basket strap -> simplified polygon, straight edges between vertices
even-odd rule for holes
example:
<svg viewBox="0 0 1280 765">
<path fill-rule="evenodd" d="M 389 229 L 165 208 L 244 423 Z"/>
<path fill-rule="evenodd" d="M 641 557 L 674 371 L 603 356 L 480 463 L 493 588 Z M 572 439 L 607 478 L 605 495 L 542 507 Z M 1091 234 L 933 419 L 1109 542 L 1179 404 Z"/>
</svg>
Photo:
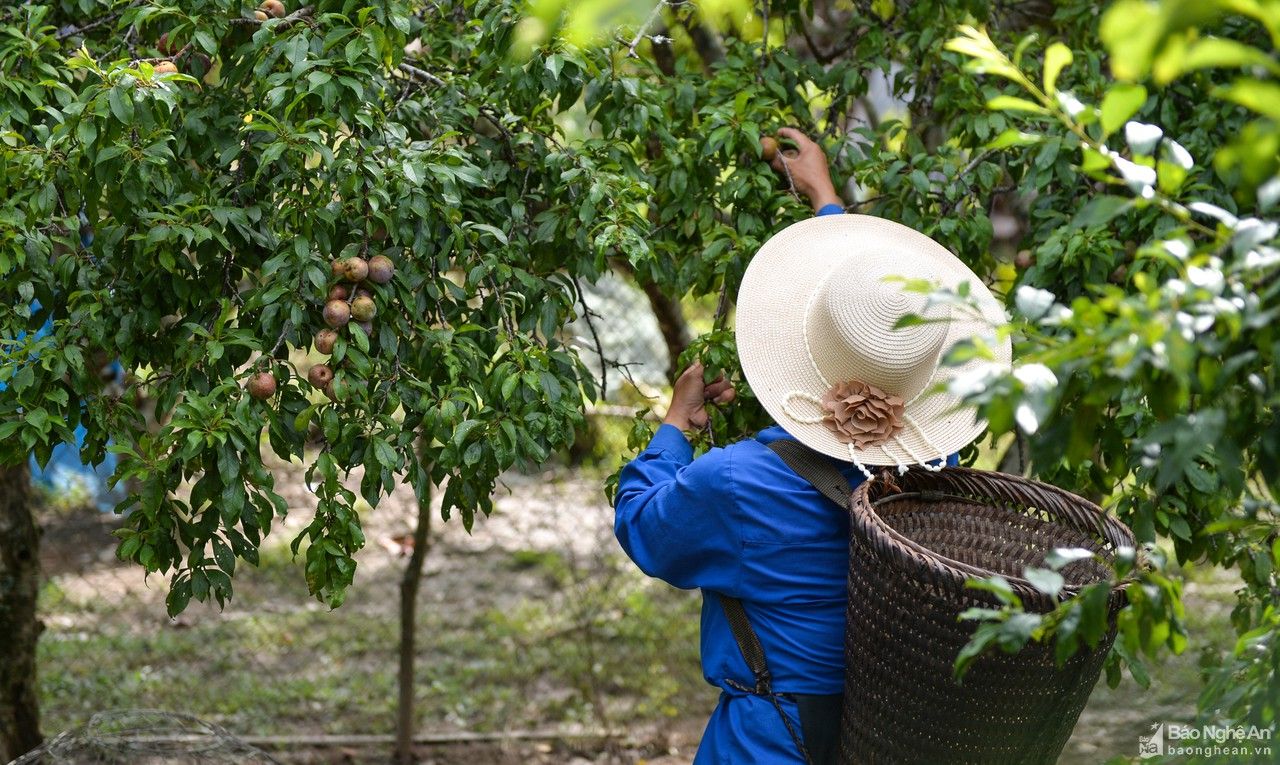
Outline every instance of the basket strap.
<svg viewBox="0 0 1280 765">
<path fill-rule="evenodd" d="M 772 690 L 771 677 L 762 647 L 739 599 L 719 593 L 715 593 L 726 615 L 733 636 L 755 680 L 755 689 L 748 688 L 729 678 L 724 679 L 727 684 L 736 689 L 768 699 L 776 709 L 806 765 L 814 765 L 800 733 L 796 731 L 778 700 L 778 694 Z"/>
<path fill-rule="evenodd" d="M 768 447 L 778 455 L 792 470 L 812 484 L 820 493 L 843 509 L 848 509 L 852 489 L 848 481 L 832 463 L 828 458 L 818 452 L 791 439 L 778 439 L 769 443 Z"/>
<path fill-rule="evenodd" d="M 778 695 L 772 690 L 771 679 L 763 648 L 749 620 L 740 600 L 723 594 L 717 594 L 734 638 L 755 680 L 755 689 L 748 688 L 727 677 L 725 682 L 736 689 L 769 699 L 779 713 L 787 730 L 805 762 L 812 765 L 813 761 L 801 735 L 794 728 L 778 700 Z M 767 444 L 789 467 L 810 483 L 827 498 L 842 508 L 847 508 L 852 490 L 849 483 L 834 465 L 821 454 L 789 439 L 779 439 Z"/>
</svg>

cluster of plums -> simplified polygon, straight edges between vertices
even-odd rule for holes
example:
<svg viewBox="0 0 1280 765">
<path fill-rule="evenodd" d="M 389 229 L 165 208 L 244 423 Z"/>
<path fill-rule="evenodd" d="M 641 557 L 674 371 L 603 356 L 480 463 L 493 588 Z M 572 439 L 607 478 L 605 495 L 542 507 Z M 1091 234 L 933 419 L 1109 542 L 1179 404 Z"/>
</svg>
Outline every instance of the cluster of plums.
<svg viewBox="0 0 1280 765">
<path fill-rule="evenodd" d="M 376 308 L 372 292 L 361 284 L 385 285 L 390 282 L 394 274 L 394 263 L 385 256 L 379 255 L 367 260 L 357 256 L 333 261 L 331 265 L 333 274 L 339 282 L 330 289 L 323 311 L 323 317 L 328 328 L 316 332 L 313 345 L 317 351 L 326 355 L 332 353 L 338 337 L 338 331 L 354 320 L 367 336 L 371 336 Z M 330 394 L 334 373 L 327 364 L 316 364 L 308 371 L 308 382 Z"/>
<path fill-rule="evenodd" d="M 313 345 L 316 351 L 327 355 L 332 353 L 339 336 L 338 331 L 354 320 L 367 336 L 372 336 L 376 307 L 371 289 L 362 285 L 387 285 L 394 276 L 394 263 L 389 257 L 379 255 L 367 260 L 358 256 L 334 260 L 331 265 L 332 272 L 337 281 L 329 290 L 323 310 L 323 318 L 327 327 L 315 333 Z M 266 399 L 275 394 L 278 382 L 270 371 L 260 371 L 250 376 L 245 387 L 253 398 Z M 325 363 L 311 366 L 307 376 L 309 383 L 332 397 L 333 369 Z"/>
<path fill-rule="evenodd" d="M 265 21 L 272 17 L 277 18 L 282 18 L 287 14 L 287 9 L 280 0 L 265 0 L 254 13 L 255 19 L 259 21 Z"/>
</svg>

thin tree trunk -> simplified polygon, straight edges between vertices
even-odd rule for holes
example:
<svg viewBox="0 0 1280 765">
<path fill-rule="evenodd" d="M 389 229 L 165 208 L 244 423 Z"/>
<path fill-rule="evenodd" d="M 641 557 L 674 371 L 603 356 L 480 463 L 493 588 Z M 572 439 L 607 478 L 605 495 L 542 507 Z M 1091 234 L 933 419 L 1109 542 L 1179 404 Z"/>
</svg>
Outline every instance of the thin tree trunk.
<svg viewBox="0 0 1280 765">
<path fill-rule="evenodd" d="M 37 688 L 36 645 L 42 626 L 37 620 L 36 605 L 39 583 L 39 532 L 33 516 L 28 471 L 25 463 L 19 466 L 0 466 L 0 637 L 0 761 L 10 761 L 41 745 Z"/>
<path fill-rule="evenodd" d="M 425 559 L 428 552 L 432 512 L 431 501 L 431 488 L 428 483 L 420 491 L 418 513 L 414 535 L 413 548 L 402 579 L 400 590 L 400 634 L 398 686 L 399 694 L 397 713 L 395 761 L 399 765 L 410 765 L 416 761 L 413 754 L 415 675 L 415 628 L 417 608 L 417 600 Z"/>
<path fill-rule="evenodd" d="M 1029 446 L 1026 436 L 1020 431 L 1016 431 L 1014 440 L 1008 446 L 1000 461 L 997 472 L 1022 476 L 1026 476 L 1029 464 Z"/>
<path fill-rule="evenodd" d="M 701 18 L 691 13 L 684 16 L 681 21 L 704 64 L 706 70 L 709 74 L 715 65 L 719 63 L 724 57 L 724 52 L 716 33 L 703 24 Z"/>
</svg>

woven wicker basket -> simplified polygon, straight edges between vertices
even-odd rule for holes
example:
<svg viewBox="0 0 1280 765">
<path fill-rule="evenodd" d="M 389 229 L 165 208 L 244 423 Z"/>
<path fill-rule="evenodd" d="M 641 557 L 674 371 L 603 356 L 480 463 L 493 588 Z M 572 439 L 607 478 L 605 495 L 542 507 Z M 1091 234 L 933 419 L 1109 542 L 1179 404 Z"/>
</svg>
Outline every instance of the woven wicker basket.
<svg viewBox="0 0 1280 765">
<path fill-rule="evenodd" d="M 1004 575 L 1029 611 L 1048 612 L 1055 602 L 1022 578 L 1025 567 L 1041 565 L 1054 547 L 1084 547 L 1109 560 L 1120 546 L 1134 546 L 1133 532 L 1088 501 L 1056 488 L 1014 476 L 962 468 L 932 472 L 915 468 L 896 479 L 897 494 L 882 479 L 858 486 L 850 502 L 851 538 L 845 654 L 847 664 L 841 739 L 845 763 L 995 764 L 1026 765 L 1056 762 L 1098 678 L 1114 637 L 1114 616 L 1126 601 L 1123 587 L 1113 588 L 1109 598 L 1108 633 L 1094 650 L 1079 652 L 1060 669 L 1055 666 L 1052 644 L 1031 643 L 1014 655 L 995 650 L 976 659 L 958 684 L 953 678 L 952 663 L 977 624 L 957 621 L 957 614 L 971 606 L 991 607 L 996 602 L 991 594 L 965 587 L 966 578 Z M 1069 593 L 1108 577 L 1107 567 L 1090 558 L 1070 564 L 1062 570 Z"/>
</svg>

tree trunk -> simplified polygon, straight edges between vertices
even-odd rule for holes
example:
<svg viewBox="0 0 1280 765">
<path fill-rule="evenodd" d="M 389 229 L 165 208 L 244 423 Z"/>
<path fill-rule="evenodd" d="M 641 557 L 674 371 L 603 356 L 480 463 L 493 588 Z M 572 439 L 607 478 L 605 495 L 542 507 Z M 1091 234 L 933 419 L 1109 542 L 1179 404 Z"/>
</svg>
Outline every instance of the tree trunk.
<svg viewBox="0 0 1280 765">
<path fill-rule="evenodd" d="M 651 282 L 642 282 L 629 262 L 619 258 L 612 261 L 616 268 L 630 277 L 645 294 L 664 340 L 668 353 L 668 378 L 674 380 L 682 370 L 678 369 L 678 358 L 692 341 L 692 333 L 685 319 L 680 301 L 665 294 L 660 286 Z"/>
<path fill-rule="evenodd" d="M 42 626 L 36 618 L 36 603 L 39 585 L 38 528 L 33 517 L 28 470 L 25 463 L 19 466 L 0 466 L 0 637 L 0 721 L 0 762 L 15 759 L 40 745 L 37 687 L 36 646 Z"/>
<path fill-rule="evenodd" d="M 425 560 L 428 550 L 432 511 L 431 502 L 431 489 L 429 483 L 421 491 L 412 551 L 403 576 L 400 588 L 400 637 L 398 687 L 399 693 L 397 712 L 395 762 L 399 765 L 409 765 L 415 762 L 413 749 L 414 725 L 415 661 L 415 629 L 418 594 Z"/>
</svg>

